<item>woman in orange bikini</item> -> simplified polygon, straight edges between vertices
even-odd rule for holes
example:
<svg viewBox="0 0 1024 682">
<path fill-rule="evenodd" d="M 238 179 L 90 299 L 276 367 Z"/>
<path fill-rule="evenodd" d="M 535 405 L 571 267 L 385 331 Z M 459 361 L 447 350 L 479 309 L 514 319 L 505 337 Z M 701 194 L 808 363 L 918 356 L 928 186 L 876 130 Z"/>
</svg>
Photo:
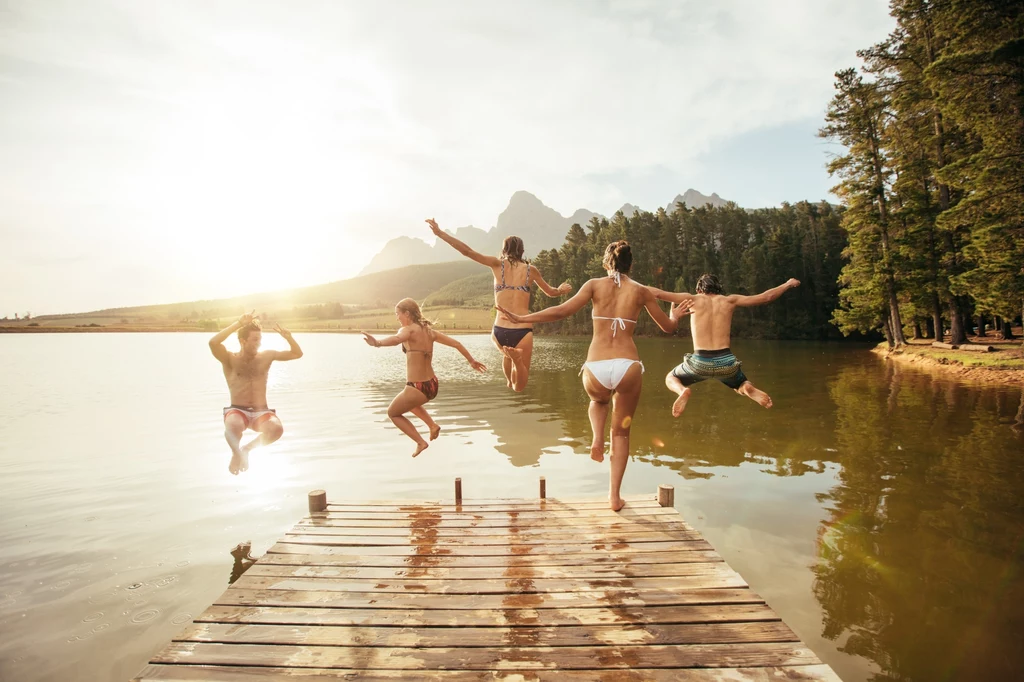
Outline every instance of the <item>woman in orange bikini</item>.
<svg viewBox="0 0 1024 682">
<path fill-rule="evenodd" d="M 367 344 L 376 347 L 401 345 L 407 363 L 407 384 L 389 405 L 388 416 L 398 428 L 416 442 L 417 446 L 412 456 L 415 457 L 428 447 L 428 442 L 421 437 L 412 422 L 404 415 L 409 411 L 428 425 L 430 440 L 437 439 L 441 427 L 435 423 L 423 406 L 438 394 L 438 381 L 431 364 L 433 346 L 435 342 L 457 349 L 477 372 L 485 372 L 487 367 L 476 361 L 461 343 L 433 328 L 431 322 L 424 319 L 417 303 L 413 299 L 405 298 L 396 305 L 395 314 L 401 326 L 394 336 L 379 340 L 367 332 L 362 332 Z"/>
<path fill-rule="evenodd" d="M 572 286 L 566 281 L 557 288 L 553 288 L 546 282 L 537 268 L 523 259 L 524 251 L 523 239 L 511 235 L 504 240 L 501 257 L 480 254 L 461 241 L 440 229 L 435 219 L 426 219 L 433 233 L 440 239 L 450 245 L 463 255 L 491 269 L 494 280 L 495 305 L 522 314 L 529 312 L 532 282 L 536 284 L 549 298 L 572 293 Z M 532 325 L 513 321 L 499 311 L 496 316 L 492 332 L 492 340 L 504 356 L 502 366 L 508 387 L 517 392 L 524 390 L 528 381 L 533 349 Z"/>
<path fill-rule="evenodd" d="M 609 276 L 588 280 L 574 297 L 562 304 L 527 315 L 520 315 L 498 308 L 513 321 L 523 323 L 538 323 L 562 319 L 576 313 L 590 300 L 593 304 L 593 335 L 586 361 L 581 369 L 584 388 L 590 398 L 588 411 L 593 433 L 591 457 L 594 461 L 604 462 L 605 433 L 610 406 L 612 412 L 609 504 L 617 512 L 624 504 L 619 491 L 628 459 L 631 422 L 641 393 L 643 368 L 633 337 L 639 312 L 644 308 L 663 331 L 670 333 L 676 329 L 678 319 L 687 313 L 684 305 L 674 306 L 669 316 L 660 308 L 652 290 L 628 277 L 632 260 L 631 250 L 627 241 L 617 241 L 608 245 L 602 262 Z"/>
</svg>

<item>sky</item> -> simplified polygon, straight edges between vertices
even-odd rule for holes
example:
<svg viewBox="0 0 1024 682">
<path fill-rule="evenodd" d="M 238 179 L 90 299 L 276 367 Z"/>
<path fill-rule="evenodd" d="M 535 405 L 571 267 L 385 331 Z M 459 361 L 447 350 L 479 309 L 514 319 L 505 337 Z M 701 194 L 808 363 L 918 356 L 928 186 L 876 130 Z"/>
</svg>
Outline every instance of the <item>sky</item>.
<svg viewBox="0 0 1024 682">
<path fill-rule="evenodd" d="M 492 227 L 514 192 L 525 189 L 565 216 L 582 207 L 608 215 L 627 202 L 652 210 L 690 187 L 753 207 L 832 198 L 825 163 L 838 148 L 815 136 L 833 92 L 833 72 L 857 64 L 855 51 L 883 40 L 894 25 L 884 0 L 777 0 L 663 1 L 633 0 L 415 1 L 111 0 L 0 0 L 0 316 L 30 311 L 35 315 L 213 298 L 327 282 L 354 276 L 389 239 L 405 234 L 433 241 L 422 219 L 435 216 L 443 227 Z"/>
</svg>

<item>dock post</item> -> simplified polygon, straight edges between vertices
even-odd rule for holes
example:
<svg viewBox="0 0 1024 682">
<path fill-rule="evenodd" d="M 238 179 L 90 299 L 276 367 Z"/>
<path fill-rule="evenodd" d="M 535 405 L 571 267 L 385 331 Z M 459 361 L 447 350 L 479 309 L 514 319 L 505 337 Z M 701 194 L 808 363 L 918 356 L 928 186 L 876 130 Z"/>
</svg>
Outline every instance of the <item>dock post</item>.
<svg viewBox="0 0 1024 682">
<path fill-rule="evenodd" d="M 462 505 L 462 482 L 460 477 L 455 478 L 455 505 Z"/>
<path fill-rule="evenodd" d="M 327 502 L 326 491 L 322 490 L 313 490 L 308 493 L 308 507 L 310 513 L 323 512 L 327 510 Z"/>
<path fill-rule="evenodd" d="M 670 507 L 674 506 L 674 486 L 665 484 L 661 484 L 658 488 L 657 497 L 659 505 L 663 507 Z"/>
<path fill-rule="evenodd" d="M 546 481 L 544 476 L 539 477 L 539 487 L 540 499 L 546 499 Z"/>
</svg>

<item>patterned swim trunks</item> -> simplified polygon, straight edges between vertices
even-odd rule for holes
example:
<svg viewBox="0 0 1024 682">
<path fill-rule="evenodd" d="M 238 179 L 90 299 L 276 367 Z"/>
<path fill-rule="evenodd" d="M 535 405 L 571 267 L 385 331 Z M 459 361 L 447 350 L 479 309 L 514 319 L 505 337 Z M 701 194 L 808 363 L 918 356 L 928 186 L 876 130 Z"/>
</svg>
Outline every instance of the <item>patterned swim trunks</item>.
<svg viewBox="0 0 1024 682">
<path fill-rule="evenodd" d="M 717 379 L 730 388 L 735 390 L 748 380 L 741 368 L 742 363 L 734 356 L 730 348 L 711 351 L 705 350 L 698 350 L 692 354 L 686 354 L 682 363 L 672 370 L 672 375 L 679 379 L 683 386 L 688 386 L 709 379 Z"/>
</svg>

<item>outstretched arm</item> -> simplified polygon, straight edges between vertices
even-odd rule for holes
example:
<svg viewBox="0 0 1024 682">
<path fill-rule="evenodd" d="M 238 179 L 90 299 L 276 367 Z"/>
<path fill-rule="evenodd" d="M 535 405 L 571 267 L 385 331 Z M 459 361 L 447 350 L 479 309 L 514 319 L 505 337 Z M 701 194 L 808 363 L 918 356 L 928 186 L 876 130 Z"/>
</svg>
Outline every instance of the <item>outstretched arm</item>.
<svg viewBox="0 0 1024 682">
<path fill-rule="evenodd" d="M 530 278 L 537 283 L 539 288 L 549 297 L 554 297 L 564 295 L 572 292 L 572 285 L 568 282 L 563 282 L 557 289 L 552 287 L 545 281 L 538 268 L 530 264 Z"/>
<path fill-rule="evenodd" d="M 375 347 L 394 346 L 399 345 L 409 339 L 411 335 L 409 328 L 403 326 L 395 335 L 378 340 L 368 332 L 364 331 L 360 332 L 364 335 L 364 341 L 369 345 Z"/>
<path fill-rule="evenodd" d="M 226 362 L 230 356 L 230 352 L 224 347 L 223 342 L 233 333 L 244 326 L 250 324 L 254 318 L 254 310 L 253 312 L 241 315 L 238 320 L 223 330 L 210 339 L 209 344 L 212 353 L 216 359 L 222 363 Z"/>
<path fill-rule="evenodd" d="M 540 311 L 524 315 L 516 315 L 499 306 L 496 308 L 515 323 L 535 323 L 559 320 L 569 316 L 580 310 L 593 297 L 593 289 L 592 280 L 588 280 L 572 298 L 557 306 L 550 307 Z"/>
<path fill-rule="evenodd" d="M 643 294 L 643 299 L 644 307 L 658 326 L 665 332 L 671 334 L 676 330 L 680 318 L 690 314 L 689 304 L 678 303 L 671 306 L 670 314 L 666 315 L 660 307 L 654 290 L 649 287 L 644 287 L 648 290 Z"/>
<path fill-rule="evenodd" d="M 454 348 L 460 352 L 466 359 L 472 368 L 478 372 L 482 372 L 486 371 L 486 366 L 475 360 L 466 348 L 458 341 L 437 330 L 433 330 L 434 341 L 441 344 Z"/>
<path fill-rule="evenodd" d="M 499 265 L 499 261 L 497 257 L 483 255 L 477 252 L 460 240 L 440 229 L 436 221 L 432 218 L 425 221 L 429 224 L 433 234 L 450 245 L 463 255 L 483 265 L 490 267 L 495 267 Z"/>
<path fill-rule="evenodd" d="M 799 286 L 800 282 L 792 277 L 785 283 L 754 296 L 732 295 L 728 297 L 728 300 L 738 307 L 751 307 L 763 305 L 777 300 L 780 296 L 788 290 Z"/>
<path fill-rule="evenodd" d="M 694 298 L 693 294 L 682 292 L 669 292 L 653 287 L 648 287 L 653 293 L 658 300 L 681 304 L 685 304 L 687 308 L 692 305 Z"/>
<path fill-rule="evenodd" d="M 274 323 L 273 330 L 282 336 L 289 344 L 289 351 L 274 351 L 273 360 L 284 361 L 297 359 L 303 357 L 303 352 L 293 337 L 290 331 L 282 327 L 279 323 Z"/>
</svg>

